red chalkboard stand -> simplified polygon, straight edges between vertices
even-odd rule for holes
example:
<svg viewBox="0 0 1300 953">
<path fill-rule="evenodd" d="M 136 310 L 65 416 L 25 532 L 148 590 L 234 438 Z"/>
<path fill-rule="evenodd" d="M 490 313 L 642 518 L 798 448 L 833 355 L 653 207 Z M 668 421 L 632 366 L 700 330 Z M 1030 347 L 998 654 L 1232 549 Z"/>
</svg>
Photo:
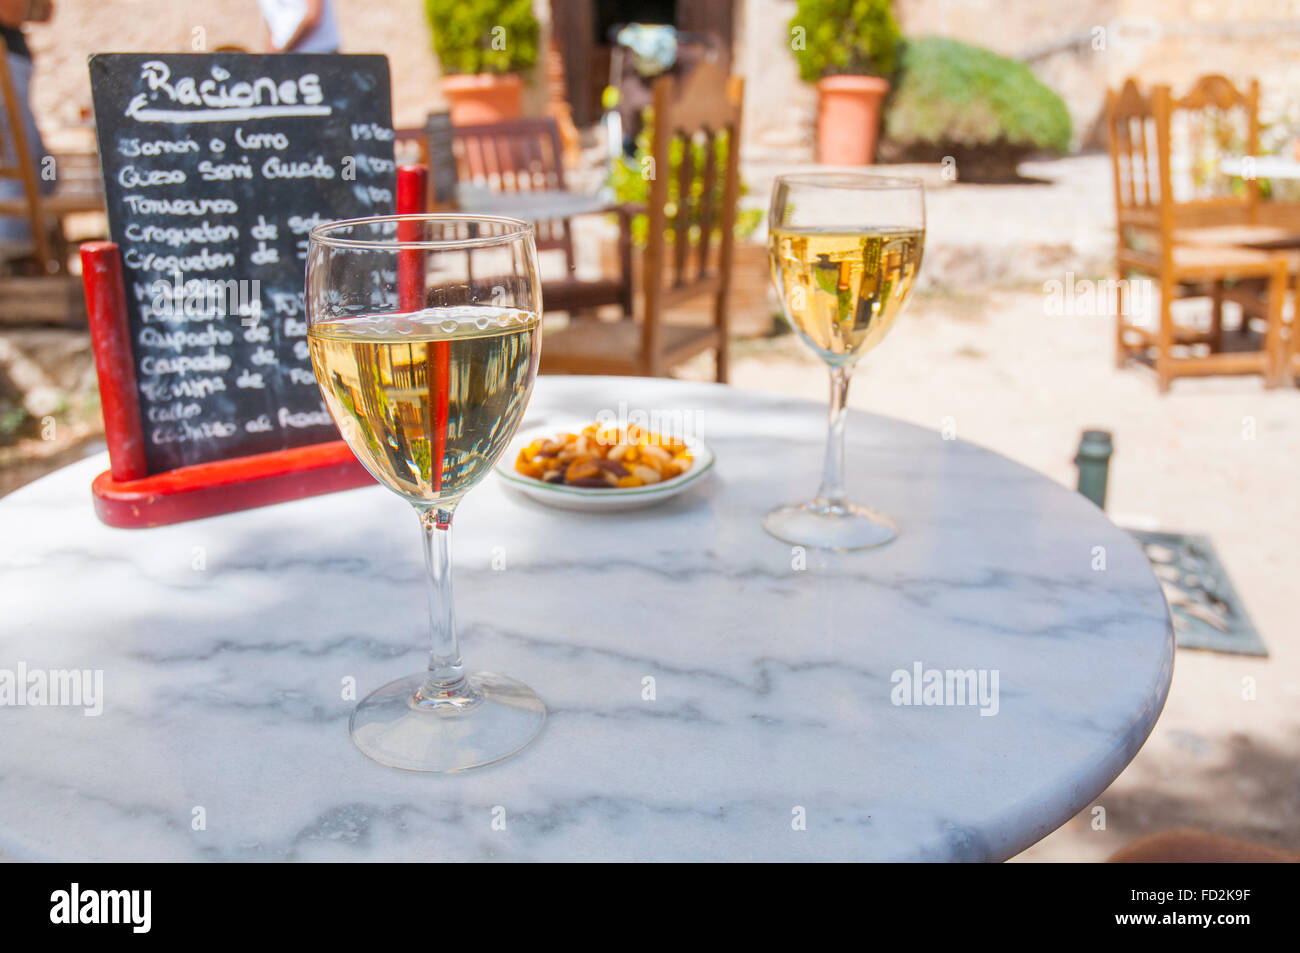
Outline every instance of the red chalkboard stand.
<svg viewBox="0 0 1300 953">
<path fill-rule="evenodd" d="M 342 440 L 274 452 L 236 457 L 149 474 L 146 467 L 143 433 L 119 246 L 111 242 L 83 243 L 80 250 L 89 323 L 100 391 L 111 468 L 95 478 L 91 486 L 96 514 L 107 525 L 124 528 L 143 528 L 182 522 L 370 484 L 375 482 Z M 423 165 L 398 169 L 397 212 L 408 213 L 423 211 L 427 170 Z M 403 286 L 423 276 L 403 275 Z"/>
</svg>

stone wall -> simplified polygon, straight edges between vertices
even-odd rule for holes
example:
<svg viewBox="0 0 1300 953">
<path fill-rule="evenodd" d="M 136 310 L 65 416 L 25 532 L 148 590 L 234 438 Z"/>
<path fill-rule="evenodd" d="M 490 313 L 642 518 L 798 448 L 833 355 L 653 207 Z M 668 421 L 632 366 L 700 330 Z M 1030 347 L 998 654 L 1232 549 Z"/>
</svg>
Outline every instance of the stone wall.
<svg viewBox="0 0 1300 953">
<path fill-rule="evenodd" d="M 256 0 L 55 0 L 55 16 L 49 24 L 32 24 L 26 28 L 37 66 L 34 88 L 35 111 L 43 128 L 77 125 L 89 119 L 91 104 L 86 59 L 93 52 L 186 51 L 237 45 L 256 53 L 262 49 L 263 32 Z M 392 71 L 394 118 L 398 126 L 420 125 L 428 111 L 445 107 L 438 84 L 440 73 L 422 0 L 333 0 L 345 53 L 387 53 Z M 535 81 L 526 93 L 525 105 L 531 112 L 540 109 L 546 98 L 542 85 Z M 536 8 L 545 29 L 550 17 L 547 0 L 537 0 Z"/>
<path fill-rule="evenodd" d="M 1295 0 L 895 0 L 897 16 L 906 35 L 944 34 L 1028 60 L 1042 79 L 1063 95 L 1074 118 L 1076 145 L 1092 145 L 1107 85 L 1116 85 L 1128 74 L 1181 86 L 1205 71 L 1220 71 L 1239 81 L 1257 75 L 1263 84 L 1265 119 L 1282 118 L 1289 108 L 1300 123 L 1300 106 L 1288 106 L 1300 94 L 1300 3 Z M 259 49 L 262 33 L 255 0 L 57 0 L 54 22 L 27 28 L 37 61 L 35 96 L 39 120 L 46 129 L 85 123 L 91 109 L 85 58 L 96 51 L 179 50 L 233 44 Z M 747 81 L 745 153 L 760 161 L 807 161 L 812 156 L 811 135 L 816 103 L 815 89 L 799 81 L 789 46 L 788 24 L 795 10 L 795 0 L 736 0 L 735 64 Z M 442 107 L 439 73 L 422 0 L 335 0 L 345 52 L 386 52 L 392 64 L 395 117 L 399 125 L 417 125 L 429 110 Z M 540 64 L 524 104 L 530 113 L 540 112 L 545 96 Z M 534 0 L 546 37 L 549 14 L 548 0 Z"/>
<path fill-rule="evenodd" d="M 941 35 L 980 45 L 1008 56 L 1026 59 L 1041 79 L 1064 97 L 1073 119 L 1076 146 L 1099 145 L 1098 126 L 1107 86 L 1118 86 L 1128 75 L 1182 87 L 1205 72 L 1222 72 L 1237 82 L 1261 79 L 1264 121 L 1296 121 L 1300 133 L 1300 4 L 1292 0 L 895 0 L 895 13 L 906 36 Z M 753 158 L 803 162 L 809 160 L 816 102 L 814 90 L 800 82 L 789 46 L 788 24 L 797 6 L 793 0 L 741 0 L 736 57 L 747 78 L 746 144 Z"/>
<path fill-rule="evenodd" d="M 812 132 L 815 122 L 817 97 L 815 87 L 800 81 L 796 64 L 790 49 L 789 22 L 797 9 L 794 0 L 737 0 L 734 58 L 737 70 L 746 78 L 746 96 L 743 120 L 743 154 L 749 160 L 806 161 L 812 158 Z"/>
<path fill-rule="evenodd" d="M 1074 118 L 1076 143 L 1093 146 L 1104 141 L 1098 127 L 1107 86 L 1118 87 L 1128 76 L 1136 76 L 1146 84 L 1167 83 L 1177 92 L 1205 73 L 1220 72 L 1244 87 L 1253 77 L 1261 81 L 1261 122 L 1284 124 L 1300 118 L 1300 4 L 1275 0 L 1117 0 L 1096 7 L 1109 16 L 1071 35 L 1067 30 L 1056 40 L 1019 48 L 1039 75 L 1065 98 Z"/>
</svg>

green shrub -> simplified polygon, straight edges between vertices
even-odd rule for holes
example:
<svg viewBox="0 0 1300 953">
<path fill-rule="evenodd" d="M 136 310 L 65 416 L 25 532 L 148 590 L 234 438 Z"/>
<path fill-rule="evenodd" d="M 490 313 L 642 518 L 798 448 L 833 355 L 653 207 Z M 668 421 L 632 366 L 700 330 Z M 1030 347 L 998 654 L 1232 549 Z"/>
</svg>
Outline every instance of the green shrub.
<svg viewBox="0 0 1300 953">
<path fill-rule="evenodd" d="M 0 446 L 6 446 L 15 442 L 31 430 L 34 420 L 21 404 L 10 400 L 4 397 L 0 397 Z"/>
<path fill-rule="evenodd" d="M 433 44 L 444 74 L 527 73 L 535 66 L 538 57 L 539 25 L 533 13 L 531 0 L 426 0 L 426 12 L 433 34 Z"/>
<path fill-rule="evenodd" d="M 926 37 L 905 42 L 901 56 L 901 68 L 884 116 L 884 136 L 893 144 L 911 152 L 933 146 L 932 154 L 955 154 L 986 148 L 1023 152 L 1046 150 L 1061 153 L 1070 148 L 1071 120 L 1064 102 L 1053 90 L 1039 82 L 1027 65 L 983 49 L 946 38 Z"/>
<path fill-rule="evenodd" d="M 799 0 L 796 14 L 790 22 L 791 38 L 801 77 L 804 81 L 814 82 L 824 77 L 839 74 L 889 76 L 895 71 L 900 32 L 892 12 L 892 0 Z"/>
<path fill-rule="evenodd" d="M 636 152 L 633 157 L 621 158 L 614 163 L 609 182 L 619 204 L 646 204 L 649 198 L 650 180 L 642 172 L 650 153 L 654 110 L 647 108 L 644 112 L 644 123 L 636 141 Z M 671 226 L 680 194 L 678 171 L 683 155 L 683 143 L 679 137 L 670 144 L 669 169 L 660 173 L 669 175 L 667 207 Z M 721 209 L 723 200 L 728 142 L 727 133 L 719 133 L 714 139 L 716 170 L 713 209 Z M 704 186 L 705 145 L 697 141 L 692 144 L 693 176 L 690 187 L 694 203 L 692 215 L 697 219 Z M 749 237 L 762 219 L 763 211 L 756 209 L 737 209 L 735 239 L 743 240 Z M 644 247 L 648 232 L 648 216 L 643 213 L 633 216 L 631 224 L 632 240 L 637 247 Z M 699 225 L 692 222 L 692 240 L 699 240 Z M 746 194 L 748 190 L 743 181 L 739 182 L 739 196 Z"/>
</svg>

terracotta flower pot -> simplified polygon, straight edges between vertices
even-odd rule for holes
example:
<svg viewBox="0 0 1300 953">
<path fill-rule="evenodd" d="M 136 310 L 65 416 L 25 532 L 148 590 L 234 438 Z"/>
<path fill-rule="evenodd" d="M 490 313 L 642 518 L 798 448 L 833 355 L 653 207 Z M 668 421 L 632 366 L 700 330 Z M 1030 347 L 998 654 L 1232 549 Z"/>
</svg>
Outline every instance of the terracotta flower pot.
<svg viewBox="0 0 1300 953">
<path fill-rule="evenodd" d="M 864 165 L 873 163 L 882 104 L 889 89 L 888 81 L 878 77 L 839 75 L 818 80 L 817 158 L 820 163 L 834 165 Z"/>
<path fill-rule="evenodd" d="M 517 74 L 477 74 L 473 75 L 448 75 L 441 78 L 441 88 L 450 106 L 452 125 L 464 125 L 495 122 L 519 118 L 521 114 L 522 79 Z"/>
</svg>

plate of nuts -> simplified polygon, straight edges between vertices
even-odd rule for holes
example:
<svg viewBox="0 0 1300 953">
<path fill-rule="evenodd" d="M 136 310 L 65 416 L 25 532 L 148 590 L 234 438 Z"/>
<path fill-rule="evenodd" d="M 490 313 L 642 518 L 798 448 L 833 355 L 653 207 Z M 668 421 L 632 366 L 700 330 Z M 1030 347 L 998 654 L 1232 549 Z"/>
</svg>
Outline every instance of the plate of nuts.
<svg viewBox="0 0 1300 953">
<path fill-rule="evenodd" d="M 678 439 L 649 431 L 631 424 L 622 429 L 594 423 L 579 424 L 558 430 L 554 425 L 532 428 L 517 435 L 495 468 L 500 476 L 517 489 L 539 502 L 566 509 L 586 511 L 616 511 L 648 507 L 678 494 L 704 477 L 715 462 L 713 452 L 699 438 Z"/>
</svg>

